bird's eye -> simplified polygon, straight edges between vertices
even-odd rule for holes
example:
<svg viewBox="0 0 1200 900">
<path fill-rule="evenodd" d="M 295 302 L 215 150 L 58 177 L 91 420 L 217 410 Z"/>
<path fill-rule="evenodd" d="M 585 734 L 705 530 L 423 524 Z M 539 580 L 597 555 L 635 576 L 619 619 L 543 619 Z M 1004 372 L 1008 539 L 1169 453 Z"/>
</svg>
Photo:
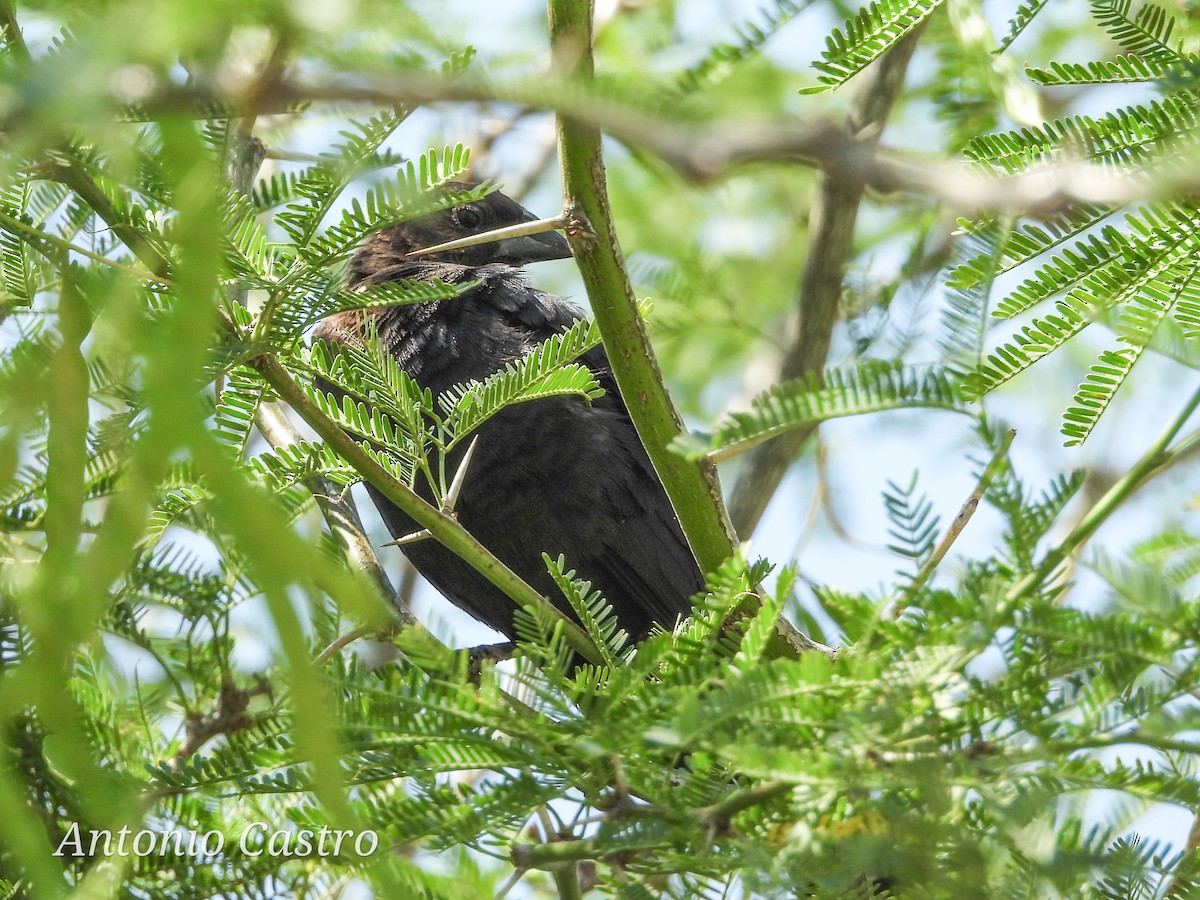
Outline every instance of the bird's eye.
<svg viewBox="0 0 1200 900">
<path fill-rule="evenodd" d="M 459 226 L 468 229 L 473 229 L 477 227 L 482 223 L 483 217 L 479 210 L 469 205 L 458 207 L 453 210 L 453 218 Z"/>
</svg>

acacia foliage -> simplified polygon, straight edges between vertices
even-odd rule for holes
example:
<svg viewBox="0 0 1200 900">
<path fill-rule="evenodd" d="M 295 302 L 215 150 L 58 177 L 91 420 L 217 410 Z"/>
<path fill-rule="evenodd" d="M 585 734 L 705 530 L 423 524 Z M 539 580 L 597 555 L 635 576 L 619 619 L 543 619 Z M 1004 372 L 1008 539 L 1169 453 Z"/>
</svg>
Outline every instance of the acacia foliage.
<svg viewBox="0 0 1200 900">
<path fill-rule="evenodd" d="M 768 93 L 835 89 L 915 31 L 934 52 L 911 92 L 934 100 L 949 160 L 966 159 L 983 178 L 1081 162 L 1156 188 L 1131 201 L 1075 198 L 1048 211 L 1005 210 L 946 228 L 947 209 L 920 195 L 887 198 L 861 226 L 862 255 L 849 261 L 837 367 L 772 387 L 724 419 L 704 404 L 778 326 L 799 275 L 787 267 L 812 177 L 792 163 L 754 174 L 713 196 L 690 193 L 654 158 L 617 159 L 610 174 L 625 244 L 650 250 L 631 269 L 660 299 L 652 315 L 669 377 L 684 408 L 716 423 L 675 444 L 681 456 L 722 458 L 822 420 L 922 409 L 963 436 L 999 529 L 991 553 L 939 556 L 955 510 L 938 513 L 907 466 L 895 471 L 876 509 L 898 569 L 884 584 L 811 583 L 783 559 L 754 616 L 741 605 L 774 566 L 737 558 L 713 573 L 691 619 L 633 649 L 572 560 L 544 560 L 581 624 L 595 661 L 574 666 L 579 644 L 543 605 L 519 610 L 516 660 L 475 673 L 465 657 L 395 619 L 387 587 L 365 576 L 323 511 L 367 472 L 399 488 L 427 480 L 441 502 L 452 494 L 446 455 L 503 406 L 561 395 L 586 403 L 599 387 L 577 360 L 600 336 L 586 321 L 495 378 L 436 397 L 418 388 L 370 339 L 361 351 L 307 348 L 304 331 L 324 314 L 379 303 L 455 302 L 469 284 L 394 284 L 369 295 L 341 290 L 348 253 L 369 231 L 490 190 L 444 198 L 434 188 L 465 176 L 471 156 L 461 144 L 397 154 L 414 106 L 350 107 L 355 92 L 313 103 L 282 88 L 296 71 L 461 87 L 527 93 L 520 75 L 459 45 L 449 21 L 368 5 L 331 40 L 330 25 L 268 2 L 175 5 L 129 0 L 79 12 L 56 3 L 0 6 L 6 28 L 0 209 L 0 708 L 5 738 L 0 771 L 0 875 L 15 896 L 325 896 L 358 879 L 383 896 L 492 896 L 517 874 L 535 890 L 631 897 L 719 895 L 722 891 L 863 897 L 876 876 L 897 896 L 1189 897 L 1200 881 L 1187 841 L 1140 841 L 1129 823 L 1153 803 L 1197 809 L 1197 534 L 1185 514 L 1135 545 L 1090 549 L 1091 535 L 1152 477 L 1189 457 L 1188 417 L 1200 400 L 1139 376 L 1150 356 L 1172 360 L 1180 382 L 1196 382 L 1198 214 L 1187 172 L 1196 152 L 1194 19 L 1147 4 L 1093 2 L 1091 21 L 1121 53 L 1082 62 L 1051 58 L 1019 74 L 1008 57 L 1054 46 L 1040 2 L 1019 7 L 988 66 L 972 56 L 982 18 L 969 3 L 875 2 L 833 32 L 813 74 L 795 74 L 760 56 L 807 8 L 782 1 L 730 29 L 696 65 L 648 73 L 643 56 L 669 62 L 679 40 L 671 5 L 620 14 L 597 42 L 612 71 L 590 89 L 548 81 L 545 104 L 582 116 L 608 103 L 676 125 L 729 122 Z M 1004 383 L 1024 390 L 1021 415 L 1038 424 L 1053 402 L 1068 443 L 1087 441 L 1123 394 L 1162 412 L 1163 436 L 1138 439 L 1106 488 L 1087 492 L 1081 471 L 1036 481 L 1011 464 L 989 394 Z M 54 857 L 72 822 L 85 829 L 185 829 L 228 836 L 215 856 Z M 1031 86 L 1146 85 L 1151 99 L 1109 112 L 1004 128 Z M 379 851 L 290 859 L 246 850 L 238 837 L 260 820 L 276 828 L 375 829 Z M 728 214 L 775 226 L 753 261 L 679 226 L 716 195 Z M 257 176 L 256 142 L 285 151 L 295 127 L 328 115 L 344 128 L 319 156 Z M 307 422 L 335 423 L 351 439 L 264 443 L 260 425 L 286 386 Z M 780 659 L 769 648 L 780 611 L 839 650 Z M 1031 389 L 1031 366 L 1073 354 L 1082 380 L 1074 398 Z M 375 667 L 337 642 L 363 623 L 399 649 L 399 660 Z M 1077 604 L 1071 565 L 1084 565 L 1106 585 Z M 901 244 L 908 258 L 892 272 L 872 267 L 872 250 Z M 264 662 L 246 664 L 247 629 L 266 630 Z M 942 318 L 919 316 L 933 284 L 947 288 Z M 146 34 L 135 55 L 108 36 Z M 340 388 L 340 400 L 313 388 L 316 377 Z M 256 80 L 233 77 L 247 57 Z M 247 121 L 244 104 L 272 117 Z"/>
</svg>

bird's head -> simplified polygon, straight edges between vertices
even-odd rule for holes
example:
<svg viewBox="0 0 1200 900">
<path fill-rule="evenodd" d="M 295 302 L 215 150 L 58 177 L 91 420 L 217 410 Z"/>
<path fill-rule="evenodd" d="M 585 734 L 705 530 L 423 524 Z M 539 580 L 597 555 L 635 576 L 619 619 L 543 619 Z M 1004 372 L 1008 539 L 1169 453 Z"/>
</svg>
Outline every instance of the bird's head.
<svg viewBox="0 0 1200 900">
<path fill-rule="evenodd" d="M 356 255 L 352 265 L 352 282 L 370 274 L 405 263 L 446 263 L 469 267 L 500 263 L 518 266 L 537 261 L 565 258 L 571 255 L 566 240 L 552 229 L 536 234 L 502 237 L 496 240 L 470 246 L 439 250 L 432 253 L 416 255 L 416 251 L 495 230 L 537 221 L 537 217 L 512 199 L 499 192 L 494 192 L 481 199 L 447 208 L 381 230 L 367 239 Z M 443 189 L 449 193 L 465 192 L 478 186 L 468 182 L 450 182 Z"/>
</svg>

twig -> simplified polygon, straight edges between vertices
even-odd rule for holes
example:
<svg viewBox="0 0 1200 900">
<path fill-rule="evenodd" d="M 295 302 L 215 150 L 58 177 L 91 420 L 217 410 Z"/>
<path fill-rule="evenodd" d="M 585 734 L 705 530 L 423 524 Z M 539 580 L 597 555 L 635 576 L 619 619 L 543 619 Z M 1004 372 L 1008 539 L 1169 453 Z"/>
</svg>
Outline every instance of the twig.
<svg viewBox="0 0 1200 900">
<path fill-rule="evenodd" d="M 525 869 L 533 868 L 547 870 L 552 870 L 565 864 L 597 858 L 599 848 L 593 838 L 533 844 L 514 844 L 510 851 L 510 859 L 515 867 Z"/>
<path fill-rule="evenodd" d="M 362 638 L 379 633 L 378 627 L 367 625 L 361 625 L 341 635 L 319 652 L 313 660 L 313 667 L 317 669 L 347 646 Z"/>
<path fill-rule="evenodd" d="M 1182 457 L 1192 452 L 1197 435 L 1189 435 L 1173 448 L 1168 449 L 1171 442 L 1200 405 L 1200 388 L 1197 388 L 1179 412 L 1145 453 L 1092 507 L 1066 537 L 1045 555 L 1036 568 L 1012 587 L 1004 598 L 1004 606 L 1010 608 L 1046 581 L 1062 563 L 1092 537 L 1096 531 L 1132 494 L 1152 478 L 1169 469 Z"/>
<path fill-rule="evenodd" d="M 313 476 L 305 481 L 335 540 L 342 549 L 350 566 L 367 574 L 398 617 L 400 624 L 409 625 L 418 623 L 406 601 L 394 587 L 365 533 L 360 516 L 352 499 L 325 476 Z M 274 404 L 263 403 L 256 412 L 255 424 L 266 441 L 273 447 L 289 446 L 300 442 L 301 436 L 284 411 Z"/>
<path fill-rule="evenodd" d="M 787 782 L 770 781 L 730 794 L 715 804 L 695 810 L 696 817 L 708 823 L 719 832 L 727 830 L 732 817 L 738 813 L 794 790 L 796 785 Z"/>
<path fill-rule="evenodd" d="M 785 121 L 729 118 L 705 124 L 674 118 L 669 111 L 617 101 L 598 93 L 590 83 L 550 76 L 500 82 L 462 76 L 446 79 L 433 74 L 410 72 L 372 78 L 358 76 L 352 84 L 331 79 L 320 84 L 282 77 L 271 93 L 262 97 L 259 112 L 283 114 L 313 102 L 346 102 L 388 106 L 456 102 L 496 102 L 554 111 L 583 127 L 599 130 L 658 156 L 685 178 L 699 182 L 711 181 L 749 164 L 780 160 L 815 167 L 839 177 L 850 177 L 875 190 L 908 192 L 943 200 L 959 215 L 974 215 L 988 210 L 1046 215 L 1073 203 L 1128 203 L 1196 188 L 1198 180 L 1193 159 L 1182 158 L 1173 166 L 1156 166 L 1153 180 L 1133 169 L 1125 172 L 1075 159 L 1066 159 L 1010 176 L 990 179 L 957 164 L 937 163 L 861 141 L 841 124 L 827 120 Z M 197 117 L 212 117 L 214 108 L 235 117 L 245 107 L 244 91 L 195 84 L 184 86 L 163 85 L 130 111 L 130 118 L 152 118 L 194 110 Z M 11 118 L 35 113 L 19 107 L 9 112 Z"/>
<path fill-rule="evenodd" d="M 578 871 L 578 861 L 568 860 L 549 868 L 558 891 L 560 900 L 579 900 L 582 895 Z M 539 807 L 536 812 L 541 828 L 544 843 L 552 843 L 560 840 L 560 833 L 550 818 L 550 809 L 544 805 Z"/>
<path fill-rule="evenodd" d="M 14 6 L 8 2 L 0 3 L 0 27 L 3 31 L 5 41 L 10 51 L 15 56 L 23 62 L 29 62 L 31 57 L 15 15 Z"/>
<path fill-rule="evenodd" d="M 822 172 L 810 219 L 810 239 L 797 303 L 785 330 L 793 336 L 780 364 L 777 381 L 786 381 L 821 372 L 826 364 L 832 333 L 837 321 L 845 274 L 853 249 L 853 240 L 858 211 L 868 179 L 852 168 L 840 167 Z M 745 537 L 752 534 L 789 467 L 818 426 L 814 424 L 781 435 L 749 451 L 732 495 L 731 516 L 737 532 Z M 887 117 L 900 92 L 907 66 L 919 38 L 919 31 L 907 37 L 874 65 L 861 89 L 847 123 L 846 135 L 856 154 L 874 152 Z"/>
<path fill-rule="evenodd" d="M 146 237 L 125 221 L 104 192 L 68 151 L 58 153 L 49 153 L 46 161 L 39 170 L 47 178 L 61 183 L 76 193 L 149 270 L 155 279 L 169 285 L 167 278 L 170 268 L 170 261 Z"/>
<path fill-rule="evenodd" d="M 251 688 L 238 688 L 229 678 L 223 682 L 218 698 L 216 710 L 210 714 L 189 716 L 185 724 L 186 734 L 185 740 L 171 761 L 172 767 L 177 770 L 209 741 L 220 735 L 231 735 L 251 727 L 252 721 L 246 712 L 252 697 L 271 693 L 270 684 L 264 681 Z"/>
<path fill-rule="evenodd" d="M 899 618 L 931 576 L 972 517 L 992 480 L 1004 462 L 1016 433 L 1016 429 L 1010 429 L 1005 436 L 981 475 L 978 482 L 937 546 L 913 578 L 892 610 L 894 618 Z"/>
<path fill-rule="evenodd" d="M 528 870 L 521 868 L 516 868 L 510 876 L 500 887 L 495 896 L 495 900 L 503 900 L 523 878 Z"/>
<path fill-rule="evenodd" d="M 31 243 L 43 243 L 62 251 L 78 254 L 105 266 L 132 276 L 140 280 L 169 285 L 169 280 L 157 274 L 124 264 L 74 244 L 59 237 L 41 230 L 5 213 L 0 212 L 0 228 L 13 233 L 19 232 L 27 236 Z M 45 253 L 45 248 L 39 248 Z"/>
</svg>

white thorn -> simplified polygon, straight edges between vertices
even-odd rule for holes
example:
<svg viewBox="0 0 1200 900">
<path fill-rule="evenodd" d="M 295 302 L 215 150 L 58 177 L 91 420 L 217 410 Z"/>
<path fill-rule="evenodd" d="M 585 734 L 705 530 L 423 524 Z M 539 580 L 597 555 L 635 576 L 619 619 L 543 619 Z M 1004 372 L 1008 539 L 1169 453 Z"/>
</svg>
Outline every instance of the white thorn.
<svg viewBox="0 0 1200 900">
<path fill-rule="evenodd" d="M 389 542 L 384 543 L 380 546 L 402 546 L 408 544 L 415 543 L 432 537 L 431 532 L 426 528 L 421 530 L 401 537 Z"/>
<path fill-rule="evenodd" d="M 544 233 L 565 227 L 568 221 L 561 215 L 527 222 L 457 239 L 432 246 L 407 252 L 406 256 L 411 257 L 421 256 L 441 251 L 479 245 L 512 237 L 520 237 Z"/>
<path fill-rule="evenodd" d="M 456 472 L 448 491 L 442 509 L 444 513 L 453 515 L 468 468 L 479 439 L 477 434 L 469 445 Z"/>
</svg>

